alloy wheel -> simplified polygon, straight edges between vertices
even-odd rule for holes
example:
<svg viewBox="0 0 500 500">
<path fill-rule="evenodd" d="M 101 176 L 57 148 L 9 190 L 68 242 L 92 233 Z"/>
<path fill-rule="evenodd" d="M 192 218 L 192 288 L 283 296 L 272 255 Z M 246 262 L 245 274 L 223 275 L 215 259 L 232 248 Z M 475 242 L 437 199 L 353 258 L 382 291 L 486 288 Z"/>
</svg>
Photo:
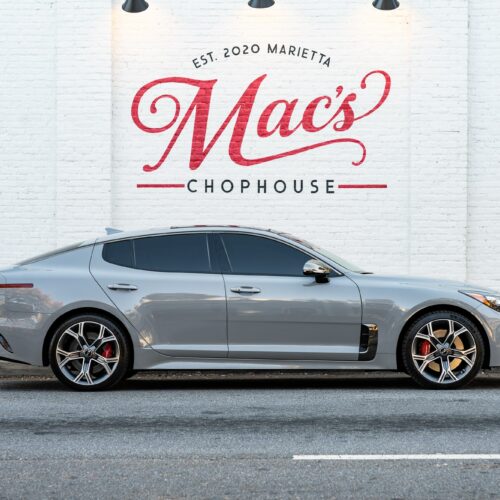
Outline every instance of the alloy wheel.
<svg viewBox="0 0 500 500">
<path fill-rule="evenodd" d="M 111 377 L 119 365 L 120 357 L 120 348 L 118 340 L 114 333 L 106 325 L 93 321 L 81 321 L 70 326 L 63 331 L 57 343 L 55 354 L 57 364 L 61 372 L 67 380 L 77 385 L 90 386 L 103 383 Z"/>
<path fill-rule="evenodd" d="M 419 329 L 413 339 L 411 347 L 411 357 L 418 372 L 428 381 L 439 384 L 451 384 L 461 381 L 468 375 L 475 365 L 477 354 L 477 346 L 473 335 L 468 328 L 458 321 L 451 319 L 437 319 L 426 323 Z"/>
</svg>

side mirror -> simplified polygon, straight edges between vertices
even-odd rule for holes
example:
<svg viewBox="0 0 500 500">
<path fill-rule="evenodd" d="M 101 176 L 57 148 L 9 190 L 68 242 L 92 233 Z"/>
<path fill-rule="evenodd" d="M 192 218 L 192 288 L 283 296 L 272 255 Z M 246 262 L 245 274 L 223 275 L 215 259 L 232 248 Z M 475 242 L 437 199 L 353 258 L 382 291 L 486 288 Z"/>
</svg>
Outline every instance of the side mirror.
<svg viewBox="0 0 500 500">
<path fill-rule="evenodd" d="M 314 276 L 317 283 L 325 283 L 329 281 L 328 278 L 332 271 L 332 269 L 325 264 L 320 261 L 315 259 L 311 259 L 304 264 L 303 273 L 307 276 Z"/>
</svg>

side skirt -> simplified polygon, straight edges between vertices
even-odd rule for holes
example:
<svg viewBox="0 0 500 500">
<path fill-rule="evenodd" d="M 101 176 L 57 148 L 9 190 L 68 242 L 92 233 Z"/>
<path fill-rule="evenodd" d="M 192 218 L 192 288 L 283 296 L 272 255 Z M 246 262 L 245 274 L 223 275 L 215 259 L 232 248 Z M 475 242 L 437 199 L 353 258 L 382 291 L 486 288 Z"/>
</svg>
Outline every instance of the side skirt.
<svg viewBox="0 0 500 500">
<path fill-rule="evenodd" d="M 153 353 L 144 351 L 135 358 L 134 370 L 393 370 L 397 369 L 395 356 L 390 354 L 380 354 L 374 359 L 370 361 L 334 361 L 312 360 L 277 360 L 267 359 L 263 360 L 255 359 L 213 358 L 170 358 Z"/>
</svg>

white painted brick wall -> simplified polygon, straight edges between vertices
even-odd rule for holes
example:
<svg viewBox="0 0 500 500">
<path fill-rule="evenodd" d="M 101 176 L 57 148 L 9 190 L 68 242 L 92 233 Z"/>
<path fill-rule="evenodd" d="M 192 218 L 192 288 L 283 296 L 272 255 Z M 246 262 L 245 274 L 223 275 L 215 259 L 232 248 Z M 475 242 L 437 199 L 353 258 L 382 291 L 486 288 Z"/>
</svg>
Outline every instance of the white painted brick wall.
<svg viewBox="0 0 500 500">
<path fill-rule="evenodd" d="M 56 157 L 57 165 L 56 188 L 56 218 L 55 222 L 57 242 L 60 246 L 82 238 L 89 238 L 111 222 L 111 213 L 112 107 L 112 55 L 111 38 L 112 15 L 110 3 L 102 0 L 88 0 L 84 2 L 57 2 L 56 73 L 56 94 L 57 102 L 56 125 Z"/>
<path fill-rule="evenodd" d="M 465 279 L 466 240 L 467 172 L 467 46 L 468 1 L 464 0 L 453 1 L 453 8 L 449 2 L 427 2 L 423 0 L 412 3 L 411 97 L 410 132 L 410 207 L 409 220 L 410 272 L 414 273 L 447 276 L 453 276 L 459 279 Z"/>
<path fill-rule="evenodd" d="M 55 219 L 56 138 L 55 129 L 56 97 L 55 92 L 55 3 L 33 0 L 24 0 L 14 6 L 3 1 L 0 5 L 0 262 L 5 263 L 19 260 L 28 255 L 51 248 L 56 244 L 55 231 Z"/>
<path fill-rule="evenodd" d="M 499 89 L 500 71 L 500 38 L 499 34 L 500 2 L 493 0 L 484 1 L 470 0 L 469 81 L 469 106 L 468 175 L 467 179 L 468 191 L 467 260 L 467 279 L 500 288 L 500 147 L 498 117 L 500 116 L 500 93 Z"/>
<path fill-rule="evenodd" d="M 404 0 L 399 10 L 390 13 L 375 11 L 368 0 L 353 0 L 349 3 L 319 0 L 306 9 L 302 0 L 278 0 L 274 8 L 262 11 L 248 9 L 245 0 L 190 0 L 182 5 L 168 0 L 151 0 L 148 12 L 129 16 L 120 10 L 121 0 L 91 0 L 84 2 L 26 0 L 15 6 L 0 4 L 0 211 L 0 266 L 59 245 L 101 233 L 106 224 L 129 228 L 198 223 L 230 223 L 269 226 L 301 234 L 374 271 L 424 274 L 476 281 L 500 288 L 500 239 L 496 231 L 500 217 L 499 148 L 495 134 L 500 102 L 498 94 L 500 3 L 495 1 L 457 0 L 452 3 Z M 173 76 L 218 80 L 214 93 L 208 132 L 210 138 L 250 81 L 267 72 L 256 106 L 260 111 L 270 100 L 299 98 L 299 110 L 317 95 L 334 95 L 337 84 L 356 89 L 362 76 L 375 68 L 390 72 L 394 84 L 387 102 L 371 116 L 356 123 L 347 135 L 363 140 L 369 153 L 363 167 L 350 165 L 356 150 L 350 146 L 333 146 L 254 167 L 239 167 L 228 159 L 229 128 L 197 171 L 189 171 L 188 164 L 192 126 L 188 126 L 166 163 L 155 173 L 143 173 L 142 164 L 157 161 L 173 131 L 155 135 L 142 133 L 131 121 L 130 106 L 136 90 L 151 80 Z M 335 195 L 188 194 L 183 190 L 138 190 L 137 182 L 182 182 L 190 178 L 291 180 L 329 177 L 344 183 L 389 183 L 388 191 L 337 191 Z M 262 54 L 219 61 L 197 70 L 190 61 L 204 52 L 237 44 L 279 42 L 317 49 L 334 57 L 331 69 L 305 60 Z M 243 150 L 255 157 L 317 141 L 303 131 L 286 140 L 248 138 Z"/>
</svg>

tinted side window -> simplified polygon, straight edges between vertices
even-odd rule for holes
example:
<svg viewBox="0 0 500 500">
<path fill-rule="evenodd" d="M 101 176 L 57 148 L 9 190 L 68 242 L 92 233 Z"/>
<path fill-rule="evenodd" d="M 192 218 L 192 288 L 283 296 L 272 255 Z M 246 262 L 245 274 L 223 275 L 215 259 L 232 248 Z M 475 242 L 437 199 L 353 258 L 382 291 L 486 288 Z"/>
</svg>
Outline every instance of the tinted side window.
<svg viewBox="0 0 500 500">
<path fill-rule="evenodd" d="M 303 276 L 303 267 L 305 262 L 311 258 L 304 253 L 290 246 L 268 238 L 249 235 L 237 234 L 230 234 L 226 233 L 221 235 L 229 260 L 232 272 L 237 274 L 276 275 L 287 276 Z"/>
<path fill-rule="evenodd" d="M 208 253 L 207 238 L 205 234 L 185 234 L 181 235 L 175 235 L 159 236 L 136 239 L 134 243 L 135 250 L 136 268 L 145 270 L 165 272 L 189 272 L 194 273 L 198 272 L 203 273 L 210 272 L 209 258 Z"/>
<path fill-rule="evenodd" d="M 120 241 L 108 243 L 104 244 L 102 256 L 104 260 L 108 262 L 119 266 L 130 267 L 134 267 L 133 255 L 132 240 L 125 240 L 124 241 Z"/>
</svg>

